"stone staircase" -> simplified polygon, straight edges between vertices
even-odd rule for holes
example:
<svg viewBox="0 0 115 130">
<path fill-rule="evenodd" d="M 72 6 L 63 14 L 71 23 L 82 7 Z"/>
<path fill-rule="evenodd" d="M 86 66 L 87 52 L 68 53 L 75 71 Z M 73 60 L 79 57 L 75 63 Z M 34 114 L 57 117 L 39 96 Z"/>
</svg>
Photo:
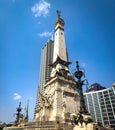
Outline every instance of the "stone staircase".
<svg viewBox="0 0 115 130">
<path fill-rule="evenodd" d="M 69 124 L 65 123 L 59 123 L 52 121 L 45 121 L 39 122 L 41 121 L 37 122 L 30 122 L 24 125 L 24 126 L 23 130 L 73 130 L 73 126 Z"/>
</svg>

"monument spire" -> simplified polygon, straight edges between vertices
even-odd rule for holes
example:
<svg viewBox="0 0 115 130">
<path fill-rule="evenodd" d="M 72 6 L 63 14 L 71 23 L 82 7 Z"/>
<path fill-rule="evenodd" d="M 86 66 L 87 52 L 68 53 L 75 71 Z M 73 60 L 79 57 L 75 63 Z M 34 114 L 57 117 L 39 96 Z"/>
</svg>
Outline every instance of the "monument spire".
<svg viewBox="0 0 115 130">
<path fill-rule="evenodd" d="M 39 96 L 40 102 L 38 107 L 36 107 L 35 118 L 35 120 L 44 121 L 48 121 L 65 122 L 70 119 L 71 114 L 73 113 L 77 114 L 77 113 L 79 110 L 79 104 L 80 106 L 79 100 L 78 93 L 75 88 L 76 83 L 73 77 L 70 73 L 68 68 L 68 64 L 69 66 L 70 62 L 68 62 L 66 49 L 64 31 L 64 21 L 61 17 L 61 12 L 59 11 L 57 11 L 57 18 L 55 22 L 55 26 L 54 43 L 53 59 L 53 63 L 51 64 L 50 64 L 52 68 L 51 75 L 50 79 L 45 83 L 43 87 L 44 89 L 44 93 L 40 93 L 38 94 Z M 69 104 L 67 103 L 70 102 Z"/>
<path fill-rule="evenodd" d="M 55 27 L 54 42 L 54 47 L 53 62 L 55 62 L 58 56 L 59 57 L 62 59 L 62 60 L 67 61 L 67 55 L 65 42 L 64 29 L 64 21 L 61 17 L 61 12 L 59 11 L 57 11 L 57 18 L 55 22 Z"/>
<path fill-rule="evenodd" d="M 54 25 L 55 26 L 54 41 L 54 46 L 53 59 L 52 68 L 51 77 L 53 77 L 57 74 L 55 73 L 60 70 L 61 68 L 61 70 L 65 70 L 69 72 L 68 67 L 68 66 L 70 63 L 69 61 L 68 63 L 67 53 L 65 41 L 64 28 L 64 21 L 61 17 L 61 13 L 58 9 L 57 12 L 57 18 Z"/>
</svg>

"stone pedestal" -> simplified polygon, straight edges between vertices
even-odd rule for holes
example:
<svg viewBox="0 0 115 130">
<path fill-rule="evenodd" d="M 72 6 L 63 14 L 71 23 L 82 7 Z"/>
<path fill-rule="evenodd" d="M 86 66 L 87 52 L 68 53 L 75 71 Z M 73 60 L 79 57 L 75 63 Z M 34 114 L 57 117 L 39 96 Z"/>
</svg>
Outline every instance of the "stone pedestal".
<svg viewBox="0 0 115 130">
<path fill-rule="evenodd" d="M 13 127 L 4 127 L 3 130 L 23 130 L 23 127 L 17 127 L 11 126 Z"/>
<path fill-rule="evenodd" d="M 60 123 L 53 121 L 40 121 L 42 122 L 38 121 L 40 122 L 32 122 L 25 125 L 27 126 L 24 126 L 23 130 L 73 130 L 73 127 L 75 126 L 65 123 Z"/>
<path fill-rule="evenodd" d="M 81 126 L 82 125 L 74 125 L 76 126 L 72 129 L 75 130 L 114 130 L 112 128 L 102 127 L 95 123 L 89 123 L 89 124 Z"/>
<path fill-rule="evenodd" d="M 99 126 L 95 123 L 90 123 L 86 125 L 84 124 L 81 126 L 80 124 L 76 125 L 74 125 L 67 123 L 60 123 L 52 121 L 40 121 L 38 122 L 31 122 L 27 123 L 22 127 L 12 127 L 14 126 L 10 127 L 6 127 L 2 129 L 5 130 L 114 130 L 111 128 L 103 127 Z"/>
<path fill-rule="evenodd" d="M 79 111 L 80 106 L 79 99 L 79 95 L 77 91 L 75 89 L 75 81 L 70 79 L 66 79 L 66 78 L 60 75 L 57 75 L 48 82 L 44 85 L 45 90 L 44 94 L 40 94 L 39 92 L 40 102 L 41 104 L 39 106 L 38 112 L 36 112 L 36 115 L 34 121 L 51 121 L 66 122 L 66 120 L 70 120 L 70 116 L 72 113 L 77 114 Z"/>
</svg>

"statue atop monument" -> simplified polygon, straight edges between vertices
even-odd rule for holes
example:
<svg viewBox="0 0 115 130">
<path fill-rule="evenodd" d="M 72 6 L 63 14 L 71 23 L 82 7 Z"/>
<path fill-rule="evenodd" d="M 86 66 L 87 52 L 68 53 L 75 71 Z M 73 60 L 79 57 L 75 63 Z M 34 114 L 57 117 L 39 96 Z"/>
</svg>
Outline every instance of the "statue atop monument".
<svg viewBox="0 0 115 130">
<path fill-rule="evenodd" d="M 61 15 L 61 11 L 57 10 L 57 15 L 59 19 Z"/>
<path fill-rule="evenodd" d="M 59 24 L 59 27 L 61 25 L 63 29 L 64 25 L 64 21 L 61 17 L 61 11 L 57 10 L 56 13 L 57 11 L 57 18 L 54 24 L 56 28 L 57 24 Z"/>
</svg>

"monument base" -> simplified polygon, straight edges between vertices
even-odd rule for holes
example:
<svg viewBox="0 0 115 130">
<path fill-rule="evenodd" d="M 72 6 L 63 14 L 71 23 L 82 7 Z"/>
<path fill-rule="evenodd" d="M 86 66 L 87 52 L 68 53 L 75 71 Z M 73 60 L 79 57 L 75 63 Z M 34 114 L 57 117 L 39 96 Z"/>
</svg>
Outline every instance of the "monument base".
<svg viewBox="0 0 115 130">
<path fill-rule="evenodd" d="M 4 127 L 3 130 L 23 130 L 23 127 L 20 127 L 13 126 L 9 127 Z"/>
<path fill-rule="evenodd" d="M 53 121 L 40 121 L 36 122 L 30 122 L 23 125 L 25 126 L 17 127 L 12 127 L 14 126 L 10 127 L 6 127 L 2 129 L 5 130 L 113 130 L 112 128 L 102 127 L 95 123 L 88 123 L 87 125 L 83 124 L 82 127 L 80 124 L 76 125 L 69 123 L 60 123 Z"/>
<path fill-rule="evenodd" d="M 74 126 L 73 130 L 114 130 L 112 128 L 106 127 L 101 126 L 94 122 L 93 121 L 91 115 L 87 113 L 81 114 L 83 113 L 78 113 L 78 114 L 76 117 L 75 114 L 73 118 L 74 120 Z"/>
<path fill-rule="evenodd" d="M 69 124 L 65 123 L 60 123 L 53 121 L 40 121 L 36 122 L 32 122 L 25 124 L 25 125 L 23 129 L 24 130 L 73 130 L 74 125 Z"/>
<path fill-rule="evenodd" d="M 113 128 L 109 128 L 100 126 L 98 124 L 94 123 L 90 123 L 85 126 L 75 125 L 76 126 L 72 129 L 75 130 L 113 130 Z"/>
</svg>

